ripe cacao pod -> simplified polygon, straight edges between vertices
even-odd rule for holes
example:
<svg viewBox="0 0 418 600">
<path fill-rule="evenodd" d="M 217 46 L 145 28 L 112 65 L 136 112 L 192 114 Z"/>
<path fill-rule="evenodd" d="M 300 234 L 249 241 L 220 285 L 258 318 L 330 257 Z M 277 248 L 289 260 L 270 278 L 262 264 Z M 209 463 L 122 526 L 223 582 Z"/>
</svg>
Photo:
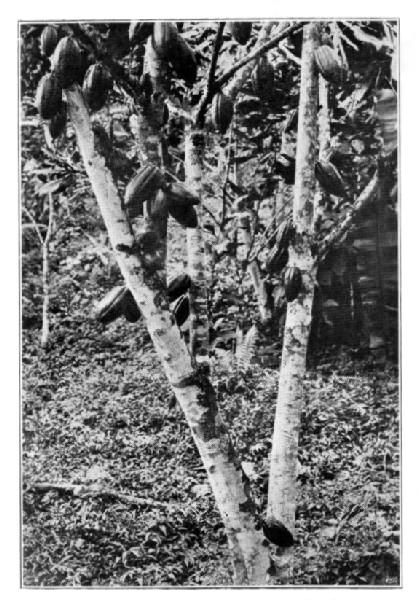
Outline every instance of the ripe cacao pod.
<svg viewBox="0 0 418 600">
<path fill-rule="evenodd" d="M 62 109 L 62 89 L 58 80 L 54 74 L 47 74 L 43 76 L 38 85 L 35 100 L 35 104 L 42 119 L 51 119 Z"/>
<path fill-rule="evenodd" d="M 66 126 L 67 120 L 67 112 L 66 105 L 63 101 L 61 108 L 57 114 L 52 117 L 49 124 L 49 131 L 52 139 L 58 138 L 64 131 Z"/>
<path fill-rule="evenodd" d="M 81 54 L 79 46 L 74 38 L 67 36 L 60 40 L 56 47 L 51 60 L 51 64 L 53 71 L 56 75 L 61 85 L 64 89 L 69 87 L 74 83 L 80 81 L 82 67 L 81 62 Z"/>
<path fill-rule="evenodd" d="M 283 547 L 289 547 L 294 544 L 294 540 L 293 536 L 290 531 L 286 528 L 284 524 L 274 517 L 270 516 L 262 521 L 263 532 L 266 538 L 272 543 L 278 546 Z"/>
<path fill-rule="evenodd" d="M 337 55 L 334 49 L 327 45 L 322 45 L 316 49 L 314 54 L 315 60 L 318 70 L 324 78 L 326 80 L 333 83 L 339 84 L 342 82 L 343 70 L 341 66 Z"/>
<path fill-rule="evenodd" d="M 108 324 L 124 314 L 124 308 L 125 296 L 128 289 L 124 286 L 117 286 L 110 290 L 106 295 L 98 304 L 95 310 L 95 318 L 104 324 Z"/>
<path fill-rule="evenodd" d="M 113 88 L 113 82 L 109 70 L 101 63 L 96 63 L 89 67 L 85 75 L 82 88 L 84 97 L 91 110 L 96 111 L 102 108 L 106 101 L 108 93 Z"/>
<path fill-rule="evenodd" d="M 282 177 L 286 184 L 294 185 L 295 181 L 295 159 L 284 153 L 283 153 L 278 156 L 276 161 L 275 166 L 274 172 Z"/>
<path fill-rule="evenodd" d="M 162 187 L 163 183 L 163 176 L 161 172 L 156 166 L 147 164 L 143 166 L 128 184 L 125 192 L 124 203 L 124 208 L 130 218 L 134 218 L 142 214 L 142 204 L 148 199 L 155 197 L 158 189 Z"/>
<path fill-rule="evenodd" d="M 189 316 L 190 312 L 190 307 L 189 300 L 187 296 L 182 296 L 175 305 L 173 311 L 177 326 L 180 327 L 185 323 Z"/>
<path fill-rule="evenodd" d="M 232 21 L 228 23 L 228 27 L 232 36 L 239 44 L 244 45 L 247 43 L 251 36 L 252 24 L 251 22 L 244 21 L 232 22 Z"/>
<path fill-rule="evenodd" d="M 40 46 L 41 54 L 45 56 L 50 56 L 53 52 L 58 42 L 58 31 L 56 27 L 52 25 L 47 25 L 43 30 L 41 34 L 40 42 Z"/>
<path fill-rule="evenodd" d="M 135 300 L 130 290 L 126 289 L 123 299 L 123 314 L 128 322 L 134 323 L 138 321 L 141 316 L 141 313 Z"/>
<path fill-rule="evenodd" d="M 268 101 L 272 99 L 274 92 L 274 68 L 269 62 L 266 56 L 262 56 L 253 70 L 251 75 L 251 79 L 253 91 L 261 100 Z"/>
<path fill-rule="evenodd" d="M 215 127 L 220 133 L 225 134 L 232 120 L 234 109 L 234 105 L 231 99 L 222 92 L 218 92 L 214 97 L 212 101 L 212 121 Z"/>
<path fill-rule="evenodd" d="M 165 189 L 168 197 L 174 202 L 178 202 L 187 205 L 198 205 L 200 202 L 199 197 L 193 192 L 184 184 L 180 182 L 174 182 L 167 184 Z"/>
<path fill-rule="evenodd" d="M 148 216 L 153 219 L 160 219 L 167 218 L 168 214 L 168 204 L 165 192 L 160 188 L 153 197 L 147 199 L 146 203 Z"/>
<path fill-rule="evenodd" d="M 131 21 L 129 28 L 129 39 L 132 44 L 136 43 L 139 44 L 145 41 L 153 32 L 154 22 L 150 21 Z"/>
<path fill-rule="evenodd" d="M 325 161 L 318 161 L 315 166 L 315 175 L 322 188 L 327 192 L 338 197 L 345 197 L 346 194 L 343 180 L 337 168 L 331 162 Z"/>
<path fill-rule="evenodd" d="M 287 302 L 291 302 L 295 300 L 299 294 L 302 286 L 302 275 L 300 269 L 297 267 L 288 267 L 285 272 L 284 283 L 285 293 Z"/>
<path fill-rule="evenodd" d="M 168 286 L 167 291 L 168 296 L 170 303 L 174 301 L 181 296 L 187 292 L 191 285 L 191 279 L 189 275 L 185 273 L 183 273 L 171 280 Z"/>
</svg>

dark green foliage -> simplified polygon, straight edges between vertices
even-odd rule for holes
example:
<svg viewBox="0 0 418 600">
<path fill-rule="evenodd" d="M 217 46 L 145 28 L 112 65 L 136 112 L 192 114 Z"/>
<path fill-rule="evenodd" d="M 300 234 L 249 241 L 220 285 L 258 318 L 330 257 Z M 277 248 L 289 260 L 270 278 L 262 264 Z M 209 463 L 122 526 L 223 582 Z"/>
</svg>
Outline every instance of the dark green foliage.
<svg viewBox="0 0 418 600">
<path fill-rule="evenodd" d="M 286 184 L 294 185 L 295 181 L 295 159 L 284 153 L 281 153 L 277 158 L 274 167 L 274 172 L 282 177 Z"/>
<path fill-rule="evenodd" d="M 53 116 L 49 124 L 49 131 L 52 138 L 55 139 L 59 137 L 65 130 L 67 121 L 67 113 L 66 104 L 63 102 L 60 109 L 57 114 Z"/>
<path fill-rule="evenodd" d="M 193 207 L 189 202 L 185 202 L 169 198 L 168 207 L 168 211 L 171 216 L 181 225 L 186 228 L 196 228 L 198 224 L 198 220 L 196 211 Z"/>
</svg>

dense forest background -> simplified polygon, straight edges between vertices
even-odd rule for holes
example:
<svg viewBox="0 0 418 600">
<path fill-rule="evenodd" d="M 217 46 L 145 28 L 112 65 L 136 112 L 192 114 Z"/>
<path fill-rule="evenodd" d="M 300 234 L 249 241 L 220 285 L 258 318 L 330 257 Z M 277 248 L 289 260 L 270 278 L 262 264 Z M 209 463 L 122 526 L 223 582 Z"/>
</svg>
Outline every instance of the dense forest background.
<svg viewBox="0 0 418 600">
<path fill-rule="evenodd" d="M 65 114 L 58 123 L 39 118 L 38 84 L 52 66 L 41 44 L 45 23 L 21 25 L 21 272 L 23 487 L 23 581 L 26 586 L 133 585 L 227 585 L 231 582 L 227 537 L 206 473 L 178 400 L 167 380 L 143 317 L 130 323 L 127 313 L 104 323 L 99 302 L 124 281 L 84 165 L 74 125 Z M 324 23 L 320 43 L 334 49 L 339 61 L 338 77 L 321 81 L 326 87 L 328 129 L 319 159 L 337 169 L 343 190 L 338 190 L 317 174 L 313 191 L 316 195 L 315 245 L 319 250 L 347 218 L 376 171 L 379 175 L 378 192 L 318 262 L 305 374 L 301 373 L 303 399 L 298 451 L 296 529 L 291 584 L 395 585 L 399 583 L 398 227 L 397 162 L 397 24 L 391 21 Z M 216 110 L 209 108 L 200 125 L 205 137 L 198 217 L 206 261 L 206 322 L 212 386 L 253 499 L 258 531 L 267 503 L 274 416 L 289 298 L 279 234 L 292 216 L 301 83 L 302 29 L 297 27 L 264 54 L 270 68 L 259 74 L 264 59 L 256 58 L 240 82 L 231 77 L 222 89 L 233 98 L 233 115 L 225 128 Z M 99 99 L 89 97 L 95 148 L 104 157 L 121 197 L 143 164 L 131 119 L 137 105 L 160 104 L 143 72 L 148 38 L 156 32 L 140 30 L 144 23 L 57 24 L 57 39 L 75 38 L 81 52 L 79 83 L 83 83 L 87 69 L 100 61 L 112 80 Z M 195 54 L 196 76 L 171 65 L 164 96 L 158 157 L 174 183 L 191 181 L 186 162 L 187 112 L 198 110 L 207 91 L 216 40 L 222 38 L 216 65 L 218 79 L 260 45 L 274 39 L 281 24 L 253 23 L 248 39 L 240 43 L 230 24 L 220 32 L 216 22 L 177 22 L 178 33 Z M 190 271 L 190 229 L 171 213 L 168 219 L 166 275 L 169 281 Z M 198 337 L 192 319 L 171 304 L 185 344 Z M 189 313 L 200 314 L 191 291 Z"/>
</svg>

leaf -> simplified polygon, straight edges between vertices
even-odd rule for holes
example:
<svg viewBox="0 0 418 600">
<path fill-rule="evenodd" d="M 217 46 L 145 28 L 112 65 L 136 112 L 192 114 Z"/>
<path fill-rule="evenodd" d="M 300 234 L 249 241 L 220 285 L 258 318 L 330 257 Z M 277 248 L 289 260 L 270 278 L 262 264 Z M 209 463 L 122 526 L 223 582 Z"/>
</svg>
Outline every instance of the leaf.
<svg viewBox="0 0 418 600">
<path fill-rule="evenodd" d="M 40 187 L 37 191 L 38 195 L 47 195 L 47 194 L 56 192 L 63 184 L 63 180 L 54 180 L 56 181 L 52 181 L 48 182 Z"/>
</svg>

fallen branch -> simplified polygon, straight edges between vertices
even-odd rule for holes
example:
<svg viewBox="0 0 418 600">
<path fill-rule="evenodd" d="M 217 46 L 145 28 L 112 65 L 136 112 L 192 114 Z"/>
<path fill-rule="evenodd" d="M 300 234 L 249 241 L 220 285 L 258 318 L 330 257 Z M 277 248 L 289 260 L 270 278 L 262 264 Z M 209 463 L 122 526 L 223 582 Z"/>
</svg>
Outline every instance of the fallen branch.
<svg viewBox="0 0 418 600">
<path fill-rule="evenodd" d="M 173 502 L 163 502 L 152 499 L 142 498 L 119 492 L 110 488 L 100 487 L 93 485 L 74 484 L 62 482 L 36 482 L 29 485 L 25 492 L 30 491 L 42 493 L 46 493 L 50 491 L 56 491 L 77 497 L 88 498 L 100 497 L 118 501 L 130 506 L 145 507 L 145 506 L 156 507 L 167 507 L 167 505 L 174 506 Z"/>
</svg>

